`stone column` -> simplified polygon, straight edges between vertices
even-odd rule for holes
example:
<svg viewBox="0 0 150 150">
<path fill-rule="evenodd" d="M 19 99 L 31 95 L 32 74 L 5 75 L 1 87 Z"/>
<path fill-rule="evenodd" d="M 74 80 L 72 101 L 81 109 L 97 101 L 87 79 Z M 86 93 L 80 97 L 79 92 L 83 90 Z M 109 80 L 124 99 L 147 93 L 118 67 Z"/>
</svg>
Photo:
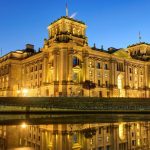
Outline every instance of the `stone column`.
<svg viewBox="0 0 150 150">
<path fill-rule="evenodd" d="M 67 66 L 68 58 L 67 51 L 67 47 L 62 47 L 60 53 L 60 58 L 59 62 L 60 66 L 59 64 L 60 68 L 59 67 L 60 72 L 60 84 L 61 84 L 59 88 L 60 92 L 62 92 L 62 96 L 66 96 L 67 94 L 67 88 L 68 74 L 68 70 L 67 72 L 68 68 L 68 64 Z"/>
<path fill-rule="evenodd" d="M 48 57 L 46 52 L 43 57 L 44 57 L 43 60 L 43 82 L 47 82 L 47 73 L 48 67 L 47 69 L 48 63 Z"/>
<path fill-rule="evenodd" d="M 89 62 L 88 57 L 89 59 L 89 54 L 87 52 L 84 56 L 84 62 L 83 60 L 84 65 L 83 63 L 83 71 L 84 69 L 83 74 L 84 77 L 83 78 L 84 82 L 85 80 L 89 80 L 89 69 L 88 65 L 89 67 Z"/>
<path fill-rule="evenodd" d="M 128 91 L 129 81 L 129 77 L 128 68 L 128 64 L 125 60 L 125 71 L 124 69 L 125 73 L 124 80 L 125 80 L 124 84 L 125 90 L 125 96 L 128 97 Z"/>
<path fill-rule="evenodd" d="M 69 73 L 68 77 L 68 81 L 72 81 L 74 79 L 72 77 L 73 73 L 73 69 L 72 71 L 73 67 L 73 50 L 69 50 L 68 53 L 69 56 L 68 67 L 69 65 L 68 70 L 69 68 L 68 73 Z"/>
<path fill-rule="evenodd" d="M 104 66 L 105 62 L 103 60 L 102 62 L 102 85 L 104 88 L 105 82 L 105 73 Z"/>
<path fill-rule="evenodd" d="M 54 96 L 58 96 L 59 88 L 60 73 L 60 67 L 59 69 L 60 65 L 59 67 L 60 56 L 60 52 L 58 48 L 56 48 L 53 50 L 54 62 Z"/>
<path fill-rule="evenodd" d="M 117 86 L 117 62 L 115 62 L 114 65 L 114 85 Z"/>
<path fill-rule="evenodd" d="M 58 49 L 54 49 L 53 53 L 54 57 L 54 81 L 59 81 L 58 78 L 59 78 L 58 71 L 59 63 L 58 65 L 59 57 L 59 50 Z"/>
<path fill-rule="evenodd" d="M 115 77 L 114 79 L 115 73 L 115 63 L 112 59 L 111 64 L 111 84 L 114 88 L 115 81 Z"/>
<path fill-rule="evenodd" d="M 126 128 L 127 136 L 126 135 L 127 141 L 127 150 L 131 150 L 132 145 L 130 144 L 132 144 L 131 141 L 131 125 L 130 124 L 126 124 Z"/>
<path fill-rule="evenodd" d="M 114 91 L 113 93 L 114 89 L 114 84 L 115 80 L 114 82 L 115 70 L 115 60 L 112 59 L 110 62 L 110 78 L 109 76 L 110 84 L 110 88 L 111 92 L 110 90 L 110 96 L 113 97 L 114 95 L 113 96 Z"/>
<path fill-rule="evenodd" d="M 145 97 L 148 97 L 148 89 L 147 91 L 148 85 L 148 69 L 146 64 L 144 67 L 144 72 L 145 86 Z"/>
</svg>

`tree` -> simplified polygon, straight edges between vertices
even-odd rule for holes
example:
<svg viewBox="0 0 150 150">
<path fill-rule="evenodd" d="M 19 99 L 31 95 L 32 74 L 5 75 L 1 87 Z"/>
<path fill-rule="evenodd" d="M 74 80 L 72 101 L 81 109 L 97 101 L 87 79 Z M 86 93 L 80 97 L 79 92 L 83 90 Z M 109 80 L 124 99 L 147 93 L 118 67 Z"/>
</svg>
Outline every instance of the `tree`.
<svg viewBox="0 0 150 150">
<path fill-rule="evenodd" d="M 89 98 L 90 96 L 90 90 L 95 88 L 96 86 L 96 84 L 89 80 L 85 80 L 85 82 L 83 84 L 83 88 L 89 90 Z"/>
</svg>

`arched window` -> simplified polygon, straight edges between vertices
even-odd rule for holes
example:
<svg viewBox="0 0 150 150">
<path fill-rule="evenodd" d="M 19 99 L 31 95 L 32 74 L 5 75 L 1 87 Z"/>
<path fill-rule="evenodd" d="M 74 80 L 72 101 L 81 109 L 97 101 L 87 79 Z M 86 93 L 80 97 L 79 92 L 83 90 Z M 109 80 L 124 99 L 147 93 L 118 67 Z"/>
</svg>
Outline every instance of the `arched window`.
<svg viewBox="0 0 150 150">
<path fill-rule="evenodd" d="M 80 64 L 80 60 L 76 57 L 74 55 L 73 60 L 73 67 L 79 66 Z"/>
</svg>

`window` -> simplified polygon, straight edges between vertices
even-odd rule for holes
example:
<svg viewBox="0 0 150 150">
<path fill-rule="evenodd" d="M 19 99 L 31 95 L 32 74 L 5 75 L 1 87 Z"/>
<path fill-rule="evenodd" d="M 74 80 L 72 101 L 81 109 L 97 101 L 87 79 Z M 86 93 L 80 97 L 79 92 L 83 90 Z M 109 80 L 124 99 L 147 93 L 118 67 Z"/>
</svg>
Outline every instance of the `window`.
<svg viewBox="0 0 150 150">
<path fill-rule="evenodd" d="M 35 76 L 35 79 L 37 79 L 37 73 Z"/>
<path fill-rule="evenodd" d="M 35 71 L 37 71 L 37 66 L 35 66 Z"/>
<path fill-rule="evenodd" d="M 50 67 L 54 67 L 54 60 L 51 60 L 50 63 Z"/>
<path fill-rule="evenodd" d="M 99 128 L 99 134 L 103 133 L 102 132 L 102 128 L 100 126 Z"/>
<path fill-rule="evenodd" d="M 107 91 L 107 97 L 110 97 L 110 93 L 111 92 Z"/>
<path fill-rule="evenodd" d="M 102 97 L 102 91 L 99 91 L 99 97 Z"/>
<path fill-rule="evenodd" d="M 97 69 L 100 69 L 100 63 L 97 63 Z"/>
<path fill-rule="evenodd" d="M 31 67 L 30 70 L 30 72 L 33 72 L 33 67 Z"/>
<path fill-rule="evenodd" d="M 42 70 L 42 64 L 40 64 L 39 69 L 40 70 Z"/>
<path fill-rule="evenodd" d="M 130 81 L 132 81 L 132 77 L 130 75 Z"/>
<path fill-rule="evenodd" d="M 92 76 L 92 71 L 89 71 L 89 75 Z"/>
<path fill-rule="evenodd" d="M 109 127 L 107 127 L 106 130 L 107 133 L 109 133 Z"/>
<path fill-rule="evenodd" d="M 123 72 L 123 63 L 117 63 L 117 71 L 119 71 Z"/>
<path fill-rule="evenodd" d="M 107 88 L 108 86 L 108 81 L 105 81 L 105 84 Z"/>
<path fill-rule="evenodd" d="M 49 89 L 46 89 L 46 96 L 49 96 Z"/>
<path fill-rule="evenodd" d="M 80 77 L 79 73 L 75 72 L 73 74 L 73 81 L 77 83 L 81 82 L 80 81 Z"/>
<path fill-rule="evenodd" d="M 77 57 L 73 57 L 73 67 L 79 66 L 80 65 L 80 61 Z"/>
<path fill-rule="evenodd" d="M 110 146 L 108 146 L 107 145 L 106 150 L 110 150 Z"/>
<path fill-rule="evenodd" d="M 135 144 L 135 141 L 133 139 L 132 141 L 132 146 L 136 145 Z"/>
<path fill-rule="evenodd" d="M 40 78 L 42 78 L 42 73 L 40 73 Z"/>
<path fill-rule="evenodd" d="M 98 80 L 98 86 L 100 86 L 100 80 Z"/>
<path fill-rule="evenodd" d="M 97 73 L 98 78 L 101 76 L 99 70 Z"/>
<path fill-rule="evenodd" d="M 105 70 L 109 69 L 108 68 L 108 64 L 105 64 L 104 67 Z"/>
</svg>

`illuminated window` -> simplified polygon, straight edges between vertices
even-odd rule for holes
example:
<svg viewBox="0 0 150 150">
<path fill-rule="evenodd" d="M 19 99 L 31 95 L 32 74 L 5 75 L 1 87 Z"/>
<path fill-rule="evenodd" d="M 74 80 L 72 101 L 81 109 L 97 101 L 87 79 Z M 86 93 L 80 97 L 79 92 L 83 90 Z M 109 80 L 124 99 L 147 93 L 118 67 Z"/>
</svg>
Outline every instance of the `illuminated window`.
<svg viewBox="0 0 150 150">
<path fill-rule="evenodd" d="M 92 76 L 92 71 L 89 71 L 89 75 Z"/>
<path fill-rule="evenodd" d="M 140 146 L 140 139 L 137 140 L 137 145 Z"/>
<path fill-rule="evenodd" d="M 135 68 L 135 74 L 137 74 L 137 68 Z"/>
<path fill-rule="evenodd" d="M 90 60 L 89 65 L 90 69 L 92 66 L 92 62 Z"/>
<path fill-rule="evenodd" d="M 73 34 L 76 34 L 75 28 L 73 28 Z"/>
<path fill-rule="evenodd" d="M 78 35 L 80 35 L 80 30 L 78 30 Z"/>
<path fill-rule="evenodd" d="M 140 129 L 140 125 L 141 124 L 137 123 L 137 129 Z"/>
<path fill-rule="evenodd" d="M 110 139 L 108 135 L 106 138 L 107 143 L 108 141 L 109 143 L 109 139 Z"/>
</svg>

